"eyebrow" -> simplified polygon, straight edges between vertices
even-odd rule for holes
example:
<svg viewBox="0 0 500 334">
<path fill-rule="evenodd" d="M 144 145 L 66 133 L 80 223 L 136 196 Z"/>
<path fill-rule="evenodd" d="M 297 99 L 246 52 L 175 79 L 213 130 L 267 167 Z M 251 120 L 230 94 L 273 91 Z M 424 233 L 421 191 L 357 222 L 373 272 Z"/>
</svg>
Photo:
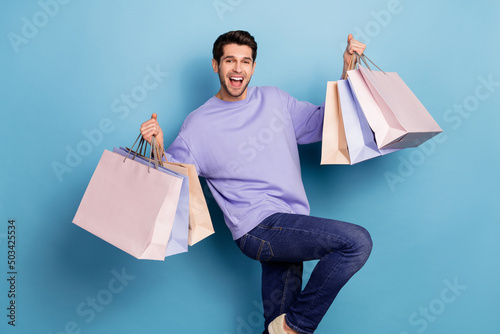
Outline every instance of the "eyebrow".
<svg viewBox="0 0 500 334">
<path fill-rule="evenodd" d="M 222 57 L 222 60 L 229 59 L 227 58 L 232 58 L 232 59 L 236 58 L 236 57 L 232 55 L 230 55 Z M 252 57 L 245 57 L 242 59 L 247 60 L 253 61 Z"/>
</svg>

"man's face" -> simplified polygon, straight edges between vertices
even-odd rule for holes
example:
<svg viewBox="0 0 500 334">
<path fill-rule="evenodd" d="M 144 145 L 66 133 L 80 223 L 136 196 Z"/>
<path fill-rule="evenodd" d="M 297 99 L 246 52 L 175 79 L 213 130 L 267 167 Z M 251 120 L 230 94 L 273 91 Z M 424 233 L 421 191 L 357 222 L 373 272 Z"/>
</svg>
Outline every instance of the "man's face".
<svg viewBox="0 0 500 334">
<path fill-rule="evenodd" d="M 233 44 L 224 45 L 223 51 L 224 51 L 219 64 L 214 58 L 212 61 L 214 72 L 218 74 L 221 86 L 220 90 L 216 96 L 221 99 L 227 101 L 235 101 L 242 100 L 246 98 L 247 87 L 254 72 L 255 66 L 252 56 L 252 50 L 249 46 Z"/>
</svg>

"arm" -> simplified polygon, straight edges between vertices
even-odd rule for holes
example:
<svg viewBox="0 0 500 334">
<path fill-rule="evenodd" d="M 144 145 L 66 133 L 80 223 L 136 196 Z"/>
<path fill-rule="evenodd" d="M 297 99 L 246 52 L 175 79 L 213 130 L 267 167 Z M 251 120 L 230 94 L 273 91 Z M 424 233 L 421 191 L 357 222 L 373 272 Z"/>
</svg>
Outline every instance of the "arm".
<svg viewBox="0 0 500 334">
<path fill-rule="evenodd" d="M 299 101 L 287 94 L 287 108 L 292 121 L 298 145 L 299 144 L 307 144 L 321 141 L 322 135 L 324 112 L 324 103 L 320 106 L 314 105 L 308 102 L 303 101 Z"/>
<path fill-rule="evenodd" d="M 189 164 L 193 164 L 196 168 L 197 172 L 201 176 L 200 168 L 190 149 L 184 139 L 181 137 L 180 133 L 167 149 L 164 146 L 164 139 L 162 130 L 157 120 L 157 114 L 153 112 L 151 119 L 141 124 L 140 130 L 143 137 L 150 143 L 151 143 L 152 136 L 156 136 L 158 142 L 164 149 L 165 157 L 169 162 L 173 162 Z"/>
<path fill-rule="evenodd" d="M 345 77 L 352 55 L 356 52 L 360 55 L 362 55 L 366 47 L 366 45 L 354 39 L 352 34 L 348 35 L 347 45 L 346 49 L 343 55 L 343 59 L 344 61 L 342 77 L 343 78 Z"/>
<path fill-rule="evenodd" d="M 324 113 L 324 103 L 320 106 L 315 106 L 305 102 L 298 101 L 291 97 L 288 97 L 287 107 L 290 112 L 294 126 L 298 143 L 301 144 L 316 142 L 322 140 L 322 129 Z M 360 55 L 364 52 L 366 45 L 354 39 L 352 34 L 349 34 L 347 42 L 347 46 L 343 56 L 344 64 L 342 77 L 345 77 L 352 55 L 356 52 Z"/>
</svg>

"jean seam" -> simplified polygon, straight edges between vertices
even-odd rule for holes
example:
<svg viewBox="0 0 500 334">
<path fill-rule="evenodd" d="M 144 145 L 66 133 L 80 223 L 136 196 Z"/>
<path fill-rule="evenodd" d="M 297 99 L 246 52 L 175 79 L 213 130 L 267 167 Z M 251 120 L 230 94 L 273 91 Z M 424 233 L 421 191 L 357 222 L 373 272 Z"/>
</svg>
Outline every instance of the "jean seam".
<svg viewBox="0 0 500 334">
<path fill-rule="evenodd" d="M 264 243 L 263 239 L 260 243 L 260 245 L 256 256 L 256 260 L 260 261 L 260 257 L 263 247 Z"/>
<path fill-rule="evenodd" d="M 342 261 L 339 261 L 335 267 L 336 268 L 331 269 L 329 274 L 325 280 L 324 280 L 322 285 L 315 296 L 314 300 L 312 301 L 304 313 L 304 315 L 301 315 L 301 318 L 305 317 L 309 312 L 311 310 L 312 306 L 316 304 L 316 302 L 318 299 L 318 295 L 320 295 L 327 281 L 329 281 L 333 273 L 337 274 L 336 273 L 336 269 L 340 266 L 339 265 L 344 262 L 345 257 L 342 253 L 338 254 L 342 257 Z"/>
<path fill-rule="evenodd" d="M 288 326 L 300 334 L 313 334 L 309 332 L 307 332 L 302 330 L 296 326 L 290 323 L 285 314 L 285 319 L 284 319 Z"/>
<path fill-rule="evenodd" d="M 261 240 L 261 244 L 259 248 L 258 254 L 256 260 L 262 262 L 267 262 L 273 258 L 274 256 L 274 255 L 270 242 L 269 242 L 265 240 Z M 263 260 L 261 260 L 261 254 L 264 247 L 264 245 L 266 245 L 269 247 L 269 251 L 270 253 L 269 257 Z"/>
<path fill-rule="evenodd" d="M 273 258 L 274 257 L 274 253 L 271 246 L 270 242 L 255 236 L 251 235 L 248 236 L 254 238 L 259 241 L 260 241 L 260 245 L 256 255 L 256 260 L 259 261 L 266 262 Z M 269 257 L 264 260 L 261 260 L 261 254 L 263 249 L 266 244 L 268 245 L 270 254 Z"/>
<path fill-rule="evenodd" d="M 305 233 L 308 233 L 316 236 L 325 237 L 331 238 L 342 243 L 344 246 L 350 244 L 350 243 L 345 241 L 345 240 L 338 238 L 336 236 L 328 234 L 323 234 L 319 232 L 311 231 L 289 227 L 269 227 L 269 229 L 279 229 L 280 231 L 282 230 L 297 231 Z"/>
<path fill-rule="evenodd" d="M 261 224 L 258 224 L 257 227 L 268 230 L 274 230 L 281 231 L 282 229 L 282 227 L 277 227 L 269 226 Z"/>
<path fill-rule="evenodd" d="M 338 238 L 333 235 L 328 234 L 326 235 L 319 232 L 312 231 L 301 229 L 291 227 L 275 226 L 268 226 L 263 224 L 259 224 L 256 226 L 264 229 L 282 231 L 282 230 L 289 231 L 297 231 L 305 233 L 308 233 L 316 236 L 325 237 L 331 238 L 337 241 L 342 243 L 344 246 L 349 245 L 352 243 L 350 242 L 346 242 L 345 240 Z M 274 214 L 269 217 L 276 215 Z M 278 214 L 280 213 L 275 213 Z"/>
<path fill-rule="evenodd" d="M 274 253 L 270 242 L 268 241 L 265 242 L 268 244 L 268 245 L 270 253 L 270 257 L 266 260 L 268 261 L 273 258 L 274 258 Z"/>
<path fill-rule="evenodd" d="M 286 300 L 288 284 L 289 279 L 290 275 L 290 264 L 287 271 L 287 273 L 283 290 L 283 293 L 281 301 L 280 310 L 280 314 L 284 313 L 284 301 Z"/>
<path fill-rule="evenodd" d="M 247 234 L 245 235 L 251 238 L 253 238 L 257 240 L 263 242 L 261 241 L 266 241 L 266 240 L 252 234 Z"/>
<path fill-rule="evenodd" d="M 242 251 L 244 248 L 244 246 L 247 238 L 247 234 L 245 234 L 242 238 L 240 242 L 240 247 L 239 247 Z"/>
</svg>

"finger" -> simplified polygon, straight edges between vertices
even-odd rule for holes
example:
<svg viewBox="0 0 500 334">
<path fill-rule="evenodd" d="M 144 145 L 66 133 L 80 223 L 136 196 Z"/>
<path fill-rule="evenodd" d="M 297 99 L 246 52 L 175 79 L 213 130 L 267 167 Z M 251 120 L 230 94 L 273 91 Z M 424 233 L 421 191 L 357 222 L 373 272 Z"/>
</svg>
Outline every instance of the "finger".
<svg viewBox="0 0 500 334">
<path fill-rule="evenodd" d="M 146 135 L 143 135 L 144 137 L 150 139 L 152 137 L 157 135 L 157 132 L 153 130 L 152 131 L 148 131 L 144 134 Z"/>
<path fill-rule="evenodd" d="M 151 119 L 141 124 L 141 129 L 142 127 L 155 126 L 159 126 L 159 125 L 156 119 Z"/>
<path fill-rule="evenodd" d="M 351 34 L 349 34 L 348 37 L 347 41 L 348 43 L 353 39 L 353 35 Z"/>
<path fill-rule="evenodd" d="M 152 131 L 154 130 L 159 131 L 159 126 L 157 124 L 153 123 L 148 123 L 150 124 L 143 124 L 140 129 L 142 131 Z"/>
<path fill-rule="evenodd" d="M 141 127 L 148 127 L 155 126 L 159 127 L 159 123 L 154 119 L 150 119 L 149 121 L 142 123 Z"/>
<path fill-rule="evenodd" d="M 366 47 L 366 45 L 357 40 L 352 40 L 350 44 L 350 45 L 352 48 L 361 49 L 365 49 Z"/>
<path fill-rule="evenodd" d="M 357 51 L 358 50 L 365 50 L 366 46 L 362 43 L 358 43 L 360 44 L 353 44 L 351 47 L 352 49 Z"/>
<path fill-rule="evenodd" d="M 157 120 L 157 114 L 155 113 L 153 113 L 151 118 Z"/>
<path fill-rule="evenodd" d="M 142 135 L 146 141 L 150 142 L 152 137 L 156 135 L 154 131 L 144 131 L 146 132 L 141 132 Z"/>
<path fill-rule="evenodd" d="M 141 133 L 142 132 L 145 132 L 155 128 L 154 124 L 142 124 L 140 128 Z"/>
<path fill-rule="evenodd" d="M 146 128 L 142 129 L 141 127 L 141 134 L 145 137 L 155 136 L 159 134 L 159 130 L 156 128 Z"/>
</svg>

